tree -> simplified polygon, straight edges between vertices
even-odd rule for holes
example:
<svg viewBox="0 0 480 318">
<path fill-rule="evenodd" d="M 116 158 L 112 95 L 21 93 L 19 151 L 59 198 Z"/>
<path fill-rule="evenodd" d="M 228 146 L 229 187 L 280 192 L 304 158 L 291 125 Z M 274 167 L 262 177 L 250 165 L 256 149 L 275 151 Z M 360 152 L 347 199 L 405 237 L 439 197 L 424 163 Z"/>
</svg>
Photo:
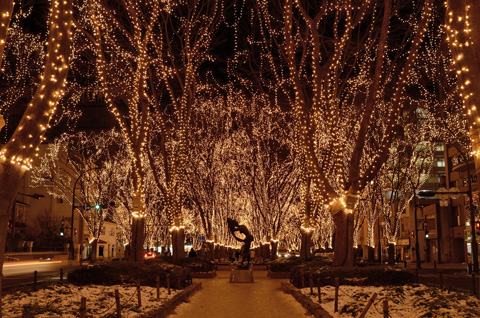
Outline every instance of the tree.
<svg viewBox="0 0 480 318">
<path fill-rule="evenodd" d="M 479 63 L 480 59 L 478 47 L 480 39 L 480 6 L 472 1 L 468 0 L 463 0 L 459 1 L 447 0 L 445 23 L 447 31 L 447 39 L 451 49 L 452 55 L 452 63 L 455 67 L 458 80 L 458 86 L 460 90 L 460 95 L 463 101 L 463 109 L 467 119 L 468 128 L 471 141 L 471 145 L 474 155 L 474 159 L 477 177 L 479 176 L 480 166 L 480 140 L 479 111 L 476 106 L 479 105 L 479 97 L 477 93 L 480 85 L 475 79 L 480 75 L 480 68 Z M 478 257 L 478 245 L 475 233 L 474 222 L 471 222 L 473 266 L 473 270 L 478 273 L 480 269 Z"/>
<path fill-rule="evenodd" d="M 31 168 L 34 155 L 38 150 L 38 146 L 42 141 L 50 119 L 55 112 L 57 104 L 62 94 L 67 74 L 71 48 L 71 24 L 72 0 L 52 1 L 50 12 L 50 22 L 46 53 L 45 65 L 39 86 L 30 102 L 18 126 L 9 141 L 0 149 L 0 182 L 11 186 L 0 189 L 0 258 L 3 265 L 5 242 L 9 212 L 12 205 L 21 180 L 26 170 Z M 3 62 L 4 48 L 8 39 L 8 30 L 13 8 L 13 1 L 0 1 L 0 10 L 2 22 L 0 26 L 0 62 Z"/>
<path fill-rule="evenodd" d="M 336 236 L 334 250 L 334 265 L 353 266 L 353 216 L 351 212 L 358 200 L 358 194 L 375 175 L 387 158 L 391 144 L 398 134 L 397 121 L 402 110 L 408 106 L 404 101 L 409 83 L 409 74 L 419 54 L 419 50 L 432 10 L 433 0 L 413 4 L 409 1 L 386 2 L 364 1 L 357 6 L 351 6 L 349 1 L 313 1 L 305 2 L 286 0 L 280 1 L 257 2 L 258 17 L 261 21 L 260 38 L 268 76 L 264 84 L 273 90 L 277 89 L 294 120 L 296 153 L 302 161 L 303 180 L 302 195 L 304 206 L 302 213 L 304 242 L 309 245 L 308 234 L 312 232 L 311 215 L 312 207 L 321 204 L 328 206 L 336 224 Z M 378 140 L 377 146 L 367 152 L 366 146 L 373 137 Z M 378 129 L 378 122 L 386 122 L 386 130 Z"/>
<path fill-rule="evenodd" d="M 388 258 L 389 264 L 395 264 L 395 245 L 399 232 L 401 216 L 404 212 L 408 204 L 415 196 L 417 192 L 428 178 L 433 165 L 434 153 L 436 144 L 432 139 L 427 137 L 425 133 L 431 130 L 432 125 L 424 124 L 422 129 L 413 129 L 412 125 L 406 128 L 405 138 L 396 142 L 390 151 L 390 156 L 378 174 L 373 184 L 374 194 L 375 198 L 370 199 L 376 202 L 385 222 L 385 229 L 384 233 L 388 243 Z"/>
<path fill-rule="evenodd" d="M 138 236 L 134 234 L 133 259 L 137 261 L 143 261 L 143 228 L 145 212 L 142 195 L 143 180 L 145 173 L 144 163 L 149 163 L 162 195 L 167 215 L 172 224 L 171 228 L 175 259 L 184 257 L 183 248 L 184 234 L 181 211 L 183 200 L 184 169 L 186 164 L 190 116 L 198 83 L 196 74 L 200 67 L 208 58 L 208 51 L 215 31 L 218 25 L 220 9 L 218 1 L 193 0 L 182 2 L 113 2 L 93 0 L 90 9 L 92 19 L 85 23 L 85 33 L 94 45 L 98 75 L 102 83 L 102 89 L 108 105 L 115 115 L 131 154 L 132 162 L 135 167 L 134 184 L 136 191 L 134 209 L 133 227 L 140 229 Z M 154 155 L 162 156 L 161 168 L 154 166 L 158 161 L 142 159 L 145 147 L 150 148 L 151 143 L 160 145 L 160 152 Z M 158 136 L 147 136 L 153 131 L 159 132 Z M 157 170 L 164 172 L 163 176 L 157 175 Z M 151 159 L 151 153 L 147 152 L 147 158 Z"/>
<path fill-rule="evenodd" d="M 246 185 L 254 212 L 259 218 L 252 218 L 259 221 L 252 224 L 254 229 L 258 230 L 259 239 L 272 245 L 272 257 L 276 256 L 277 243 L 286 227 L 286 220 L 290 219 L 289 215 L 295 210 L 295 205 L 298 198 L 298 190 L 300 183 L 300 174 L 294 156 L 291 133 L 288 120 L 283 112 L 272 104 L 267 97 L 256 94 L 242 103 L 250 106 L 244 110 L 245 129 L 248 137 L 247 146 L 248 151 L 243 163 L 246 174 Z"/>
<path fill-rule="evenodd" d="M 121 136 L 118 131 L 111 130 L 104 132 L 87 134 L 83 132 L 72 135 L 66 133 L 47 146 L 47 152 L 40 158 L 40 162 L 32 171 L 32 184 L 46 187 L 48 193 L 71 204 L 81 216 L 85 222 L 93 249 L 91 258 L 96 259 L 97 243 L 100 236 L 104 222 L 107 218 L 115 220 L 122 227 L 126 226 L 123 221 L 125 214 L 119 199 L 132 189 L 129 177 L 131 174 L 130 157 L 126 148 L 125 144 L 119 143 Z M 92 208 L 85 208 L 88 204 Z M 74 220 L 70 220 L 71 227 Z M 100 208 L 94 208 L 98 204 Z"/>
</svg>

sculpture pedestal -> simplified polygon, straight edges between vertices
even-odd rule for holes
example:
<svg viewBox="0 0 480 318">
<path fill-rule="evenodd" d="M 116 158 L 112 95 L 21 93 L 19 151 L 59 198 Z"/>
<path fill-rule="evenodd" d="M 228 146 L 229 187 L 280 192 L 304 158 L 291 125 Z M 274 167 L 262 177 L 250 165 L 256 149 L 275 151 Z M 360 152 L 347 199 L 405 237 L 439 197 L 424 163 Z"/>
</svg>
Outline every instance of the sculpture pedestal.
<svg viewBox="0 0 480 318">
<path fill-rule="evenodd" d="M 253 277 L 253 273 L 251 269 L 232 269 L 231 272 L 230 279 L 230 283 L 253 283 L 254 281 Z"/>
</svg>

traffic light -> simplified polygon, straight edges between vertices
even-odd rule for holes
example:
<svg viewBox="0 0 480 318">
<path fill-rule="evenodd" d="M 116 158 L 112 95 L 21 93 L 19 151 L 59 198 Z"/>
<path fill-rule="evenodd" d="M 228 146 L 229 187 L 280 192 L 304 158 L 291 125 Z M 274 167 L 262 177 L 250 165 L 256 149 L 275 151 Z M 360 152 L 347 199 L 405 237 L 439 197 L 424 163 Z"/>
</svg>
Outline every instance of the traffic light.
<svg viewBox="0 0 480 318">
<path fill-rule="evenodd" d="M 428 238 L 429 238 L 429 231 L 427 230 L 425 230 L 425 237 Z"/>
<path fill-rule="evenodd" d="M 95 210 L 99 210 L 101 207 L 101 205 L 99 204 L 97 204 L 94 206 Z"/>
<path fill-rule="evenodd" d="M 478 222 L 475 222 L 475 229 L 476 235 L 480 235 L 480 221 L 476 221 Z"/>
</svg>

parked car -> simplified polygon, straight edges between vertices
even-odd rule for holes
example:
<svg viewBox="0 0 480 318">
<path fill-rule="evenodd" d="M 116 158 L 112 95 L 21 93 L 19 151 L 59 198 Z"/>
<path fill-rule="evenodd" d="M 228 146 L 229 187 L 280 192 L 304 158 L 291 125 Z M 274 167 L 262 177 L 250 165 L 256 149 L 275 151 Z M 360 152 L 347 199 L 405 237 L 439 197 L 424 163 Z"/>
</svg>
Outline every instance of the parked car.
<svg viewBox="0 0 480 318">
<path fill-rule="evenodd" d="M 153 251 L 148 251 L 150 252 L 145 253 L 144 257 L 146 258 L 144 259 L 152 259 L 156 258 L 157 254 L 157 253 Z"/>
</svg>

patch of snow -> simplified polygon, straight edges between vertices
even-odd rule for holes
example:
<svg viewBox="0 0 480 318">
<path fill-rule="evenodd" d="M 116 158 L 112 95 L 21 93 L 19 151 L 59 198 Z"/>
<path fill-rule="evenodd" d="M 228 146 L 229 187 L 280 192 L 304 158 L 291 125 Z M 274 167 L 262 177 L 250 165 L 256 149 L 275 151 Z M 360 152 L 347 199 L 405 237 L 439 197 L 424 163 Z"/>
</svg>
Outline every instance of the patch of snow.
<svg viewBox="0 0 480 318">
<path fill-rule="evenodd" d="M 378 293 L 373 305 L 368 310 L 366 317 L 381 317 L 383 314 L 383 301 L 388 300 L 389 313 L 390 317 L 394 318 L 409 317 L 407 318 L 420 317 L 453 317 L 457 318 L 480 317 L 480 301 L 471 295 L 460 292 L 452 291 L 443 291 L 435 287 L 429 287 L 418 284 L 410 284 L 412 285 L 380 287 L 370 286 L 340 286 L 339 290 L 338 305 L 338 312 L 334 313 L 335 286 L 325 286 L 321 287 L 321 306 L 334 317 L 355 317 L 360 315 L 373 293 Z M 318 303 L 318 295 L 317 288 L 313 288 L 314 294 L 310 296 L 310 288 L 304 288 L 300 291 L 309 297 L 316 303 Z"/>
<path fill-rule="evenodd" d="M 115 313 L 116 308 L 115 303 L 115 289 L 119 289 L 120 299 L 120 303 L 122 307 L 122 316 L 129 317 L 140 317 L 142 313 L 149 312 L 159 307 L 167 300 L 173 297 L 179 291 L 171 289 L 171 296 L 166 288 L 160 288 L 160 299 L 156 300 L 156 288 L 141 286 L 141 299 L 142 307 L 138 308 L 138 300 L 136 292 L 136 286 L 119 285 L 107 286 L 94 285 L 82 286 L 77 286 L 69 284 L 55 284 L 43 289 L 27 293 L 21 292 L 16 292 L 12 294 L 7 294 L 3 296 L 3 317 L 22 317 L 24 316 L 42 318 L 51 318 L 55 317 L 72 318 L 79 316 L 80 303 L 82 297 L 86 297 L 87 316 L 93 316 L 97 317 Z"/>
</svg>

